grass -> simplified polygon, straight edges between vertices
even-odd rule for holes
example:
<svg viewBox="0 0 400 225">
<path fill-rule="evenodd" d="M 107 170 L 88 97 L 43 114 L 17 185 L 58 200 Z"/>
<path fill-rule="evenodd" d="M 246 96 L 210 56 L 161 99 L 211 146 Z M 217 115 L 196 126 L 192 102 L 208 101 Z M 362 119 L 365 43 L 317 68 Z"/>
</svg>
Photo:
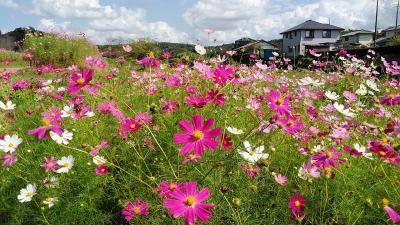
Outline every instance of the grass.
<svg viewBox="0 0 400 225">
<path fill-rule="evenodd" d="M 21 79 L 27 79 L 37 84 L 38 80 L 63 78 L 60 83 L 52 83 L 56 87 L 66 86 L 67 82 L 63 73 L 48 73 L 40 76 L 28 71 L 12 76 L 10 83 L 0 83 L 0 96 L 9 96 L 17 106 L 13 112 L 0 112 L 0 134 L 17 134 L 24 139 L 17 151 L 18 161 L 9 168 L 0 168 L 0 197 L 0 224 L 126 224 L 120 212 L 126 201 L 140 198 L 149 203 L 150 215 L 133 218 L 131 224 L 183 224 L 183 219 L 174 219 L 162 205 L 163 199 L 159 198 L 155 189 L 161 181 L 197 181 L 199 188 L 208 188 L 212 195 L 206 202 L 216 204 L 208 224 L 300 224 L 290 218 L 289 199 L 295 193 L 301 194 L 307 201 L 305 208 L 305 217 L 301 224 L 391 224 L 379 203 L 384 198 L 389 198 L 395 204 L 400 201 L 399 181 L 400 172 L 397 167 L 384 162 L 375 155 L 375 161 L 363 157 L 355 158 L 342 151 L 343 157 L 348 161 L 331 170 L 337 175 L 332 179 L 321 169 L 321 178 L 307 181 L 298 178 L 298 169 L 310 158 L 299 153 L 297 148 L 301 146 L 310 148 L 322 142 L 327 148 L 335 143 L 330 137 L 313 138 L 304 144 L 281 129 L 266 133 L 257 131 L 261 120 L 269 120 L 273 113 L 263 101 L 262 109 L 265 115 L 259 116 L 256 111 L 246 108 L 248 99 L 265 95 L 264 87 L 279 89 L 278 79 L 286 78 L 285 84 L 294 97 L 299 97 L 298 101 L 292 101 L 295 114 L 300 114 L 306 127 L 315 126 L 322 131 L 331 131 L 332 125 L 346 121 L 342 115 L 327 112 L 323 109 L 330 101 L 326 99 L 311 100 L 323 116 L 336 115 L 339 122 L 315 121 L 306 115 L 305 97 L 299 94 L 298 80 L 307 76 L 325 81 L 324 86 L 312 90 L 319 91 L 331 90 L 341 94 L 345 90 L 355 92 L 361 82 L 366 80 L 360 76 L 347 74 L 329 74 L 306 70 L 285 71 L 281 69 L 273 71 L 263 71 L 253 68 L 245 68 L 239 73 L 246 77 L 260 72 L 264 77 L 240 85 L 229 83 L 224 88 L 216 87 L 212 80 L 205 80 L 200 72 L 194 69 L 186 69 L 180 74 L 189 76 L 188 82 L 204 96 L 207 89 L 218 88 L 226 97 L 226 103 L 218 108 L 209 103 L 203 109 L 194 109 L 184 104 L 184 98 L 188 95 L 184 86 L 173 89 L 165 86 L 164 79 L 153 78 L 159 92 L 151 96 L 144 94 L 148 88 L 146 78 L 132 79 L 130 71 L 134 67 L 142 75 L 155 73 L 158 69 L 141 68 L 132 61 L 127 60 L 126 65 L 120 66 L 113 62 L 109 62 L 120 70 L 113 79 L 105 79 L 103 75 L 113 68 L 95 71 L 94 81 L 104 83 L 97 95 L 85 94 L 84 102 L 92 107 L 96 117 L 77 120 L 67 118 L 62 127 L 74 133 L 73 139 L 68 146 L 58 145 L 49 138 L 38 141 L 26 132 L 40 125 L 40 112 L 47 112 L 51 106 L 62 108 L 71 97 L 66 94 L 63 100 L 59 101 L 37 92 L 35 88 L 13 91 L 10 84 Z M 178 122 L 184 119 L 189 120 L 194 114 L 201 114 L 205 118 L 214 118 L 218 127 L 232 126 L 244 130 L 246 134 L 240 136 L 230 135 L 235 147 L 229 152 L 219 147 L 214 153 L 208 150 L 199 163 L 182 165 L 182 157 L 178 152 L 179 146 L 173 143 L 173 134 L 180 133 Z M 118 134 L 119 122 L 114 117 L 97 112 L 96 108 L 101 102 L 113 100 L 127 117 L 132 117 L 138 112 L 150 112 L 154 119 L 153 123 L 128 136 L 124 141 Z M 243 149 L 243 140 L 249 140 L 253 146 L 265 145 L 265 152 L 270 154 L 267 166 L 261 167 L 261 173 L 253 181 L 240 168 L 240 164 L 246 162 L 236 153 L 237 148 Z M 45 173 L 41 167 L 44 157 L 54 156 L 58 159 L 68 155 L 75 156 L 75 165 L 69 174 L 57 174 Z M 107 160 L 110 167 L 108 176 L 95 176 L 95 166 L 87 152 L 104 139 L 109 142 L 110 147 L 100 152 Z M 366 147 L 368 141 L 392 136 L 374 132 L 360 133 L 361 126 L 351 128 L 351 138 L 344 140 L 339 146 L 360 143 Z M 383 106 L 394 115 L 390 117 L 364 116 L 359 112 L 354 120 L 374 124 L 383 129 L 387 123 L 400 116 L 399 106 Z M 17 196 L 20 190 L 30 183 L 37 183 L 39 192 L 29 203 L 18 203 Z M 167 99 L 174 98 L 181 106 L 172 116 L 161 111 L 160 98 Z M 53 175 L 60 179 L 59 189 L 47 189 L 41 184 L 43 179 Z M 272 172 L 283 174 L 288 178 L 288 185 L 280 186 L 274 180 Z M 372 96 L 361 98 L 362 103 L 374 109 L 380 104 Z M 41 202 L 48 196 L 60 198 L 55 206 L 50 209 Z M 397 92 L 392 86 L 384 90 L 385 80 L 380 80 L 381 91 L 378 96 Z M 150 139 L 155 146 L 155 151 L 145 146 L 144 139 Z M 176 72 L 172 67 L 166 67 L 161 71 L 171 75 Z M 389 143 L 393 146 L 399 145 L 399 140 L 395 138 Z M 327 76 L 336 76 L 336 81 L 329 80 Z M 48 50 L 40 54 L 49 54 Z M 275 81 L 267 80 L 274 77 Z"/>
<path fill-rule="evenodd" d="M 14 68 L 25 67 L 29 65 L 29 63 L 23 59 L 23 54 L 12 51 L 4 50 L 0 49 L 0 68 Z"/>
</svg>

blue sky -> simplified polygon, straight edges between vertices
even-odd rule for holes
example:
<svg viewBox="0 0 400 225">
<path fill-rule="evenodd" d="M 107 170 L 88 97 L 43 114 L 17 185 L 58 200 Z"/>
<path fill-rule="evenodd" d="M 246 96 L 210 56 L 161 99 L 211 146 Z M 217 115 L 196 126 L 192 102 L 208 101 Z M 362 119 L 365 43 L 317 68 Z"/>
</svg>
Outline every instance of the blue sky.
<svg viewBox="0 0 400 225">
<path fill-rule="evenodd" d="M 17 27 L 32 26 L 46 31 L 65 32 L 74 35 L 82 32 L 95 42 L 99 43 L 110 42 L 120 42 L 124 40 L 140 38 L 151 38 L 155 40 L 187 43 L 216 44 L 227 43 L 244 36 L 268 40 L 280 37 L 279 33 L 306 20 L 311 19 L 321 22 L 326 22 L 330 19 L 332 24 L 345 28 L 358 29 L 373 29 L 375 0 L 230 0 L 91 0 L 0 0 L 0 28 L 3 32 L 12 30 Z M 380 0 L 379 29 L 394 25 L 395 17 L 395 0 Z M 204 28 L 210 28 L 215 30 L 209 38 Z"/>
</svg>

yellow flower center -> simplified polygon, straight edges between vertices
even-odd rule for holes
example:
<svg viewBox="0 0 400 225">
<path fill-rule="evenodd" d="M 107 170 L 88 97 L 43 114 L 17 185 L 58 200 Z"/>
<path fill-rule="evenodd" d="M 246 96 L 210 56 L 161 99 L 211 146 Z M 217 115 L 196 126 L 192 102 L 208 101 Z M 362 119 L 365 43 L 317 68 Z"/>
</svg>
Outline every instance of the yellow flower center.
<svg viewBox="0 0 400 225">
<path fill-rule="evenodd" d="M 129 126 L 131 129 L 135 129 L 136 127 L 136 125 L 134 124 L 132 124 Z"/>
<path fill-rule="evenodd" d="M 47 127 L 51 125 L 50 121 L 46 119 L 45 119 L 43 120 L 42 121 L 43 125 Z"/>
<path fill-rule="evenodd" d="M 54 113 L 49 114 L 52 116 L 50 117 L 55 117 L 57 115 Z"/>
<path fill-rule="evenodd" d="M 329 159 L 332 155 L 332 154 L 328 149 L 326 152 L 326 155 Z"/>
<path fill-rule="evenodd" d="M 186 201 L 186 204 L 191 207 L 195 205 L 195 197 L 193 196 L 189 196 Z"/>
<path fill-rule="evenodd" d="M 254 150 L 251 150 L 250 153 L 251 156 L 254 156 L 255 152 Z"/>
<path fill-rule="evenodd" d="M 79 78 L 76 82 L 79 84 L 83 84 L 85 81 L 85 79 L 83 78 Z"/>
<path fill-rule="evenodd" d="M 33 192 L 27 192 L 26 196 L 27 194 L 27 197 L 32 197 L 33 196 Z"/>
<path fill-rule="evenodd" d="M 279 105 L 283 103 L 283 99 L 282 98 L 278 98 L 276 101 L 276 104 Z"/>
<path fill-rule="evenodd" d="M 384 151 L 379 151 L 379 155 L 382 156 L 386 156 L 386 152 Z"/>
<path fill-rule="evenodd" d="M 172 183 L 169 185 L 169 189 L 172 190 L 177 188 L 177 185 Z"/>
<path fill-rule="evenodd" d="M 134 207 L 133 210 L 134 213 L 137 214 L 138 214 L 140 210 L 139 209 L 138 207 Z"/>
<path fill-rule="evenodd" d="M 69 165 L 69 163 L 68 162 L 64 162 L 63 165 L 63 167 L 68 167 Z"/>
<path fill-rule="evenodd" d="M 148 57 L 154 58 L 155 57 L 155 53 L 152 51 L 150 51 L 148 55 L 150 56 Z"/>
<path fill-rule="evenodd" d="M 297 200 L 296 200 L 294 204 L 296 207 L 300 207 L 301 206 L 301 202 Z"/>
<path fill-rule="evenodd" d="M 197 140 L 198 140 L 202 139 L 204 135 L 203 132 L 199 130 L 195 130 L 193 134 L 193 137 Z"/>
<path fill-rule="evenodd" d="M 47 166 L 49 167 L 53 167 L 54 165 L 54 163 L 52 162 L 48 162 Z"/>
<path fill-rule="evenodd" d="M 10 144 L 7 146 L 12 147 L 15 145 L 13 143 L 8 143 Z"/>
<path fill-rule="evenodd" d="M 293 120 L 289 120 L 288 124 L 289 126 L 293 126 L 294 125 L 294 121 Z"/>
<path fill-rule="evenodd" d="M 385 137 L 381 139 L 383 143 L 385 143 L 389 142 L 389 139 Z"/>
<path fill-rule="evenodd" d="M 384 197 L 381 201 L 382 205 L 385 207 L 389 205 L 389 200 L 385 198 Z"/>
</svg>

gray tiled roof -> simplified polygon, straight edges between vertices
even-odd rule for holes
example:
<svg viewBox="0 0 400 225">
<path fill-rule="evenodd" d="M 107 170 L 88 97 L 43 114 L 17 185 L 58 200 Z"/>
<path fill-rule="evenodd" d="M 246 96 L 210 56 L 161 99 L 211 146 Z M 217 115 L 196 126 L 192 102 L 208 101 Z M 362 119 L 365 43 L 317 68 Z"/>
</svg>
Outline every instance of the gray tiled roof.
<svg viewBox="0 0 400 225">
<path fill-rule="evenodd" d="M 359 34 L 374 34 L 374 32 L 366 30 L 359 30 L 355 31 L 352 32 L 348 33 L 347 33 L 343 35 L 342 36 L 342 37 L 351 36 Z"/>
<path fill-rule="evenodd" d="M 320 23 L 312 20 L 309 20 L 305 22 L 282 32 L 281 34 L 292 31 L 301 30 L 344 30 L 344 29 L 333 25 Z"/>
</svg>

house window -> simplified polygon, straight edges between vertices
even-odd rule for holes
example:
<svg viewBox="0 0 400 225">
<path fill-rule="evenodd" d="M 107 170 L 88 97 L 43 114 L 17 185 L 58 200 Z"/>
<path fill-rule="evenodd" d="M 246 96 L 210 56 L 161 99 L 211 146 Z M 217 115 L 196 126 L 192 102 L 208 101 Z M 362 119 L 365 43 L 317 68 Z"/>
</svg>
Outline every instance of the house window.
<svg viewBox="0 0 400 225">
<path fill-rule="evenodd" d="M 329 30 L 325 30 L 323 31 L 322 32 L 322 37 L 325 38 L 331 38 L 331 31 Z"/>
<path fill-rule="evenodd" d="M 290 34 L 290 39 L 293 39 L 293 33 L 291 31 L 290 33 L 289 36 Z"/>
<path fill-rule="evenodd" d="M 312 30 L 306 30 L 305 33 L 305 37 L 308 38 L 314 38 L 314 31 Z"/>
<path fill-rule="evenodd" d="M 297 31 L 293 32 L 295 33 L 295 37 L 297 37 Z"/>
<path fill-rule="evenodd" d="M 288 46 L 288 52 L 293 52 L 293 48 L 290 46 Z"/>
</svg>

